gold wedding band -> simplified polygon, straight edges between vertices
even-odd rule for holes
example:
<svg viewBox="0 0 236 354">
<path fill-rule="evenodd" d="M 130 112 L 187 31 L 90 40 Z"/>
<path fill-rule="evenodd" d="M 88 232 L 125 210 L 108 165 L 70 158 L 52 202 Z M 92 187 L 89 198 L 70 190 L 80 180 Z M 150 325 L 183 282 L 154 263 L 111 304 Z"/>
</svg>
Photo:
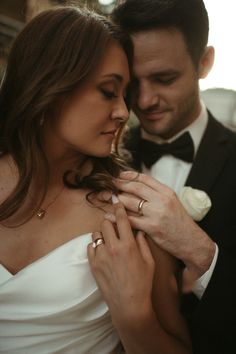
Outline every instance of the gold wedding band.
<svg viewBox="0 0 236 354">
<path fill-rule="evenodd" d="M 92 246 L 95 250 L 99 245 L 104 244 L 105 244 L 105 240 L 102 238 L 98 238 L 94 240 L 92 244 Z"/>
<path fill-rule="evenodd" d="M 138 205 L 138 213 L 141 217 L 143 215 L 142 208 L 144 203 L 148 201 L 144 199 L 141 199 Z"/>
</svg>

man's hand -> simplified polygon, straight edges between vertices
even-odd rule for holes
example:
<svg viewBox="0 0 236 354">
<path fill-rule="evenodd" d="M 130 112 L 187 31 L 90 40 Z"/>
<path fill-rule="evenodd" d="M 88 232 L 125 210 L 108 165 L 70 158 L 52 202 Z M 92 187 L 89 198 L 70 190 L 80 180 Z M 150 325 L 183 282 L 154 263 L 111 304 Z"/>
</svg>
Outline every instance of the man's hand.
<svg viewBox="0 0 236 354">
<path fill-rule="evenodd" d="M 194 274 L 198 278 L 208 270 L 214 256 L 215 248 L 215 244 L 208 236 L 192 219 L 187 213 L 173 190 L 149 176 L 135 172 L 122 172 L 119 179 L 115 179 L 115 184 L 122 192 L 119 196 L 120 201 L 123 203 L 128 213 L 131 226 L 136 229 L 142 230 L 148 235 L 162 248 L 174 256 L 182 260 L 190 272 Z M 143 199 L 147 201 L 142 206 L 142 216 L 138 211 L 138 207 Z"/>
</svg>

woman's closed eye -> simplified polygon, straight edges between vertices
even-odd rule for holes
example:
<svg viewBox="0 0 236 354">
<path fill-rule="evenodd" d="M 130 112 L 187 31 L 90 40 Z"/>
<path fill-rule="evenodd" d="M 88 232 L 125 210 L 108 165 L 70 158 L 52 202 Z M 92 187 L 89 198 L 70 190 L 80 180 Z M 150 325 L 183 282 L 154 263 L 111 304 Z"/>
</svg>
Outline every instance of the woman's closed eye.
<svg viewBox="0 0 236 354">
<path fill-rule="evenodd" d="M 101 91 L 104 97 L 108 99 L 110 99 L 117 98 L 118 97 L 115 91 L 110 90 L 102 88 L 101 87 Z"/>
</svg>

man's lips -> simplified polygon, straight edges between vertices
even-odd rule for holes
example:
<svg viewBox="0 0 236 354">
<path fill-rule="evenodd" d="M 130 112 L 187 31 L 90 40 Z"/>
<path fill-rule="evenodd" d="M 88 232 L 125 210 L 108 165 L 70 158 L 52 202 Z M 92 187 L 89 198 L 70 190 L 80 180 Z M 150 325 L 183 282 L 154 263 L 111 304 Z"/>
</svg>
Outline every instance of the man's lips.
<svg viewBox="0 0 236 354">
<path fill-rule="evenodd" d="M 140 112 L 140 115 L 144 118 L 148 120 L 153 120 L 153 121 L 161 119 L 170 111 L 168 110 L 163 110 L 161 111 L 145 112 Z"/>
</svg>

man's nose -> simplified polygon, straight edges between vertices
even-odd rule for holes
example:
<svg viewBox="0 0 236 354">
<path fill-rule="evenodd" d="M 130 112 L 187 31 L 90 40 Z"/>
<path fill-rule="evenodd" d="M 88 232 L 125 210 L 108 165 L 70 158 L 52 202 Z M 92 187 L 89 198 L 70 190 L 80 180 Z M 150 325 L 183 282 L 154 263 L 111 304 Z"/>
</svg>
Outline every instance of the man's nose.
<svg viewBox="0 0 236 354">
<path fill-rule="evenodd" d="M 153 89 L 151 85 L 140 85 L 139 89 L 137 93 L 136 102 L 137 107 L 141 110 L 147 110 L 147 109 L 156 105 L 159 103 L 159 97 L 157 93 Z"/>
</svg>

